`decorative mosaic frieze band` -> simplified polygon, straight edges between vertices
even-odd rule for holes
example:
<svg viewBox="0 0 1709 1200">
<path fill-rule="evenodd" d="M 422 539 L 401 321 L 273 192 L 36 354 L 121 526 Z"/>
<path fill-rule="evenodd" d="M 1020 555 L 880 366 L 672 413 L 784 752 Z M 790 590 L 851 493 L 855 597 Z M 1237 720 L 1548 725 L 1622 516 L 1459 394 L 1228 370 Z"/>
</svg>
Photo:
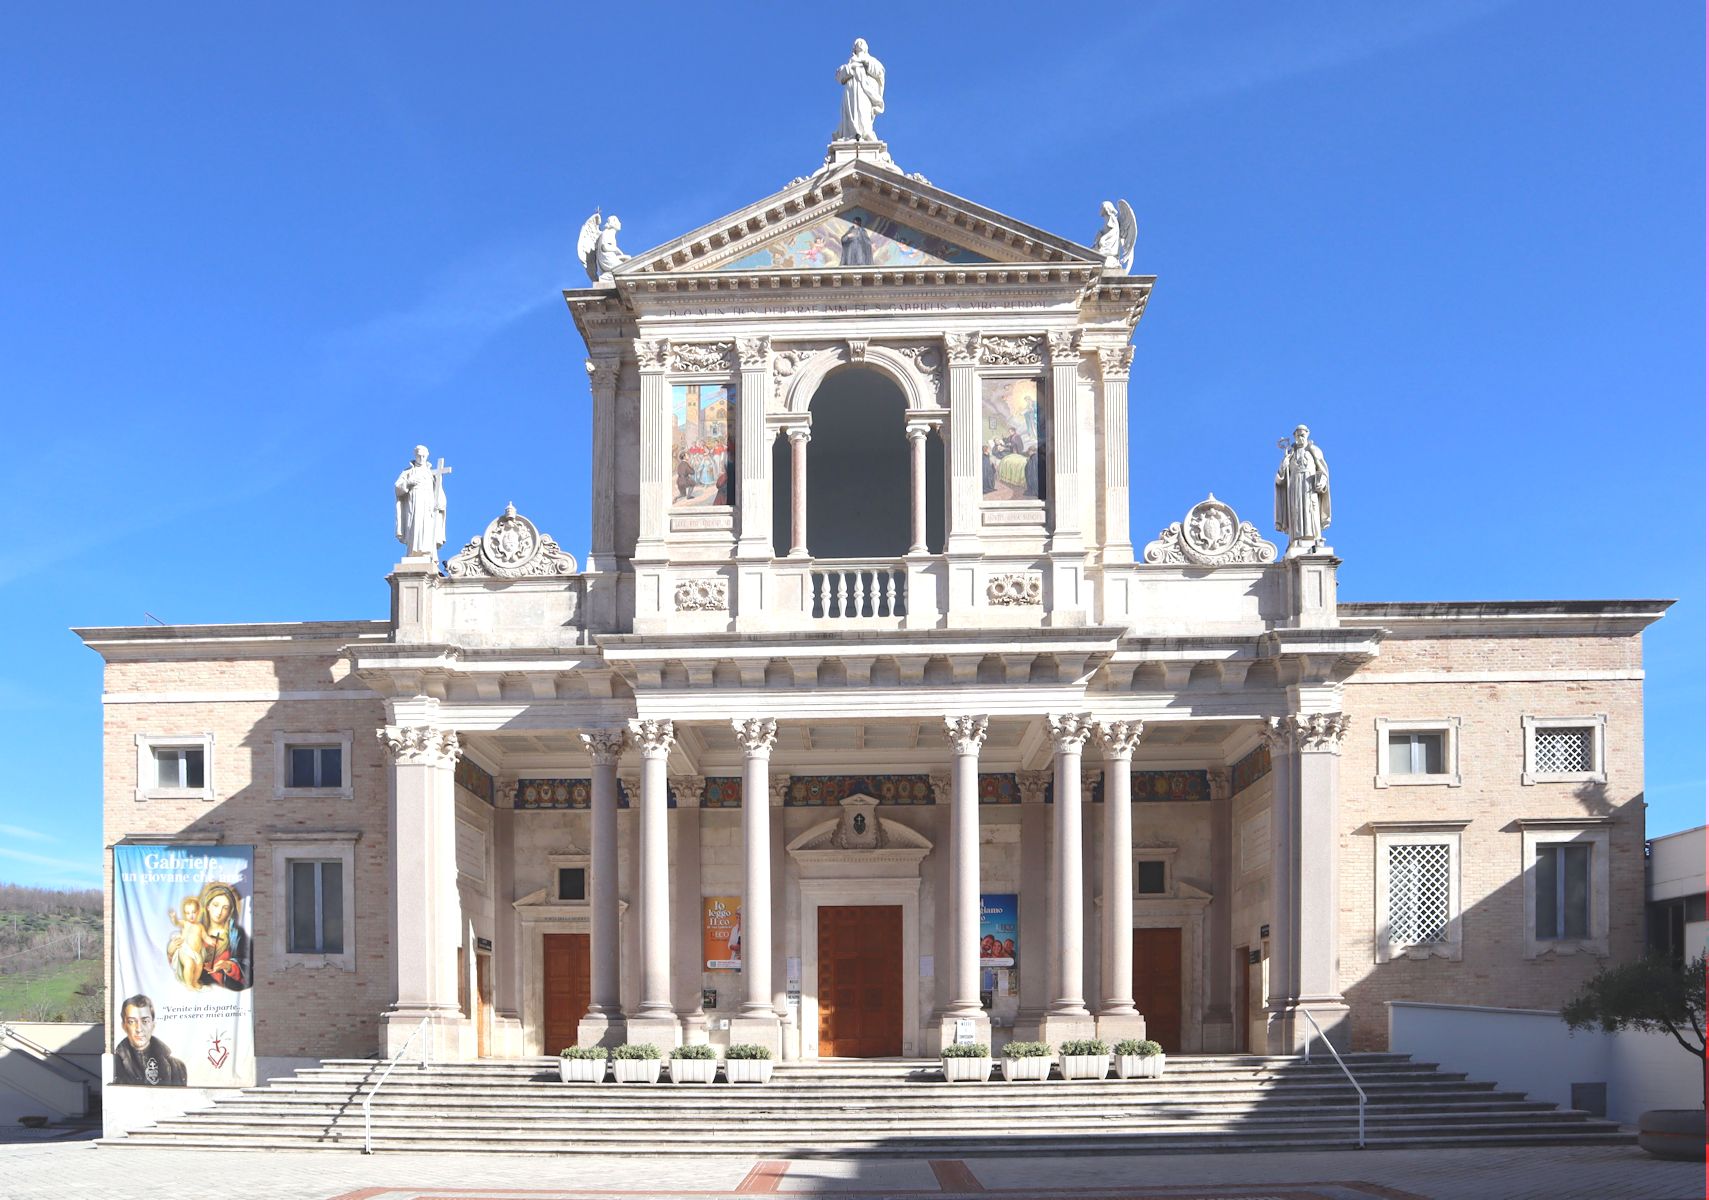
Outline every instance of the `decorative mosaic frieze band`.
<svg viewBox="0 0 1709 1200">
<path fill-rule="evenodd" d="M 586 810 L 591 807 L 591 780 L 584 778 L 540 778 L 518 780 L 516 787 L 514 807 L 518 809 L 557 809 Z M 629 809 L 631 799 L 627 785 L 618 781 L 618 808 Z M 675 807 L 673 796 L 670 806 Z"/>
<path fill-rule="evenodd" d="M 1265 743 L 1261 743 L 1256 748 L 1235 763 L 1232 769 L 1232 793 L 1237 795 L 1269 774 L 1272 768 L 1270 747 Z"/>
<path fill-rule="evenodd" d="M 493 776 L 467 757 L 460 757 L 454 767 L 454 779 L 456 784 L 490 805 L 494 803 L 495 793 L 495 781 Z"/>
</svg>

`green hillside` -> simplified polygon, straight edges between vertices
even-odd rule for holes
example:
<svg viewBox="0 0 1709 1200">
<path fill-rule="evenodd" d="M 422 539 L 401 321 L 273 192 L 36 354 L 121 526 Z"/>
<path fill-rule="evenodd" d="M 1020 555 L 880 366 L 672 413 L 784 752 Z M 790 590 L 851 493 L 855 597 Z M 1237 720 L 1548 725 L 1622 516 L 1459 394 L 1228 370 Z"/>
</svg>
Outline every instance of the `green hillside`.
<svg viewBox="0 0 1709 1200">
<path fill-rule="evenodd" d="M 99 1020 L 103 1017 L 100 997 L 102 976 L 100 959 L 96 958 L 79 961 L 61 962 L 36 970 L 0 975 L 0 1019 L 29 1020 Z"/>
<path fill-rule="evenodd" d="M 29 1020 L 101 1020 L 104 1010 L 100 965 L 104 942 L 100 891 L 60 891 L 0 884 L 0 1019 Z"/>
</svg>

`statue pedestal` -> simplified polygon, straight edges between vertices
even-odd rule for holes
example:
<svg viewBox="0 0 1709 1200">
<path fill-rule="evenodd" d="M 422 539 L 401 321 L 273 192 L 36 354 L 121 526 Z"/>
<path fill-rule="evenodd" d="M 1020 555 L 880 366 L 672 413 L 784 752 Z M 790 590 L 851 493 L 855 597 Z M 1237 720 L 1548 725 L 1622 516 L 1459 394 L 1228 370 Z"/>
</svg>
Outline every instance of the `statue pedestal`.
<svg viewBox="0 0 1709 1200">
<path fill-rule="evenodd" d="M 406 556 L 395 565 L 388 579 L 392 586 L 392 611 L 393 641 L 408 644 L 430 641 L 433 627 L 433 599 L 440 582 L 439 568 L 436 559 L 423 556 Z"/>
<path fill-rule="evenodd" d="M 853 161 L 867 161 L 893 171 L 901 171 L 888 154 L 887 143 L 878 140 L 868 141 L 845 140 L 831 142 L 828 148 L 825 163 L 826 169 L 832 169 Z"/>
</svg>

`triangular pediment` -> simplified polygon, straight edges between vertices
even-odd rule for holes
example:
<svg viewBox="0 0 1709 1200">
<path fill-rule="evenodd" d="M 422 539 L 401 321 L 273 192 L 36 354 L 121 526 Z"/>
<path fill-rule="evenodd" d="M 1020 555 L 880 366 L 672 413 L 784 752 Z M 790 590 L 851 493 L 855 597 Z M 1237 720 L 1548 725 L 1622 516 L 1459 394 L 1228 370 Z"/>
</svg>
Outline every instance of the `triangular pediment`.
<svg viewBox="0 0 1709 1200">
<path fill-rule="evenodd" d="M 1102 262 L 1092 250 L 938 189 L 920 179 L 859 162 L 793 182 L 781 191 L 624 263 L 614 274 L 620 279 L 664 274 L 930 268 L 1000 264 L 1097 268 Z"/>
</svg>

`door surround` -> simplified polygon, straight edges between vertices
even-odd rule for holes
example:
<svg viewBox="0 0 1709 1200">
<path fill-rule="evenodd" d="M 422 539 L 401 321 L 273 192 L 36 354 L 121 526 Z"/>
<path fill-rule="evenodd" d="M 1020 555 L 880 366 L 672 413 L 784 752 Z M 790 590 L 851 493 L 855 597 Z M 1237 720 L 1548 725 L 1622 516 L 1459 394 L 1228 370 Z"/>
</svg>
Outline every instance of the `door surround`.
<svg viewBox="0 0 1709 1200">
<path fill-rule="evenodd" d="M 1179 880 L 1173 880 L 1174 895 L 1159 896 L 1141 895 L 1134 896 L 1132 928 L 1179 928 L 1182 932 L 1182 1053 L 1200 1053 L 1204 1051 L 1205 976 L 1204 963 L 1204 925 L 1206 909 L 1211 899 L 1210 894 Z M 1101 922 L 1104 916 L 1101 894 L 1095 900 Z M 1123 936 L 1131 937 L 1131 932 L 1124 931 Z M 1105 967 L 1099 963 L 1100 976 Z"/>
<path fill-rule="evenodd" d="M 522 1055 L 535 1056 L 544 1054 L 544 980 L 543 976 L 544 934 L 549 933 L 591 933 L 591 905 L 586 902 L 560 902 L 547 900 L 548 889 L 541 888 L 512 903 L 522 928 L 515 951 L 521 956 L 522 976 L 522 1002 L 520 1008 L 522 1031 Z M 626 902 L 619 901 L 620 922 L 628 907 Z"/>
<path fill-rule="evenodd" d="M 901 906 L 902 912 L 902 1055 L 908 1057 L 916 1056 L 920 1044 L 919 1013 L 919 902 L 920 880 L 916 877 L 892 879 L 803 879 L 799 882 L 802 938 L 801 1057 L 819 1058 L 819 1008 L 817 992 L 819 975 L 818 910 L 821 906 Z"/>
</svg>

